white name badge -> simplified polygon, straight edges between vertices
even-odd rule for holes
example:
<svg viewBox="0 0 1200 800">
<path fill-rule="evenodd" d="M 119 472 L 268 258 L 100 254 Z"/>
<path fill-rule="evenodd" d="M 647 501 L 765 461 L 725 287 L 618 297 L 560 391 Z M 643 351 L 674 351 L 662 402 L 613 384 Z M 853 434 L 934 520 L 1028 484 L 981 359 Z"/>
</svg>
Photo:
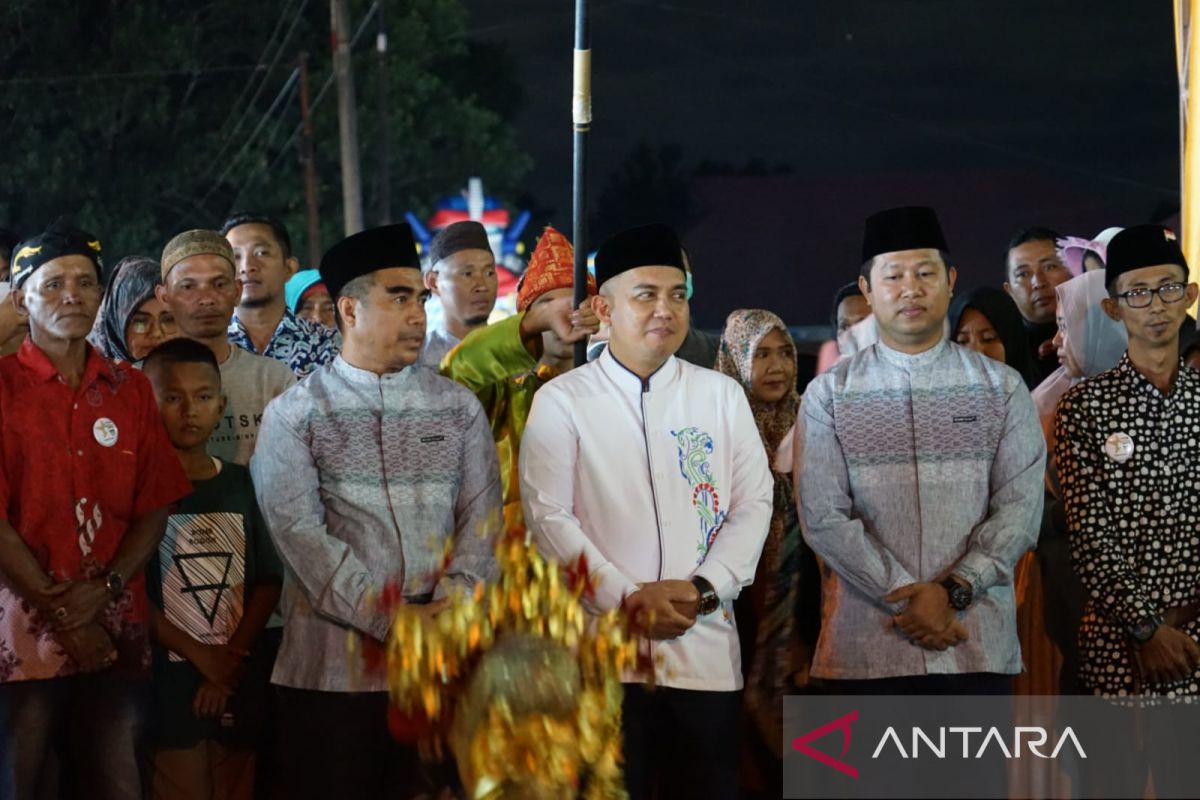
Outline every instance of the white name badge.
<svg viewBox="0 0 1200 800">
<path fill-rule="evenodd" d="M 1109 458 L 1118 463 L 1123 463 L 1127 461 L 1132 457 L 1134 450 L 1134 443 L 1131 437 L 1127 434 L 1123 432 L 1117 432 L 1110 435 L 1105 442 L 1105 451 Z"/>
<path fill-rule="evenodd" d="M 93 431 L 94 437 L 99 444 L 105 447 L 111 447 L 115 445 L 118 439 L 118 428 L 112 420 L 106 417 L 103 417 L 96 420 L 93 427 Z"/>
</svg>

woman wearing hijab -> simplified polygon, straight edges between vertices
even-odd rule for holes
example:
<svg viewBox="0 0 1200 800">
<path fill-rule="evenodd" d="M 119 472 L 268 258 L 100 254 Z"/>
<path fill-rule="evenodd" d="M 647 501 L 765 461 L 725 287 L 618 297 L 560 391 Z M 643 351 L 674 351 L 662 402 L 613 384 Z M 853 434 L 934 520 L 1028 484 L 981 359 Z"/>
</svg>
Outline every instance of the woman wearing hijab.
<svg viewBox="0 0 1200 800">
<path fill-rule="evenodd" d="M 1046 510 L 1038 545 L 1036 570 L 1030 565 L 1017 576 L 1017 592 L 1031 599 L 1028 616 L 1019 609 L 1020 622 L 1028 622 L 1022 642 L 1031 668 L 1025 675 L 1029 694 L 1070 693 L 1077 691 L 1077 632 L 1084 605 L 1084 591 L 1070 564 L 1068 539 L 1060 502 L 1054 451 L 1054 414 L 1059 400 L 1072 385 L 1116 366 L 1128 345 L 1124 327 L 1107 316 L 1100 304 L 1107 295 L 1103 271 L 1086 271 L 1056 287 L 1058 330 L 1054 340 L 1061 366 L 1032 392 L 1048 444 Z"/>
<path fill-rule="evenodd" d="M 144 256 L 128 256 L 117 263 L 105 289 L 98 314 L 89 340 L 108 358 L 135 363 L 142 360 L 155 346 L 178 335 L 172 313 L 155 297 L 155 286 L 162 281 L 159 260 Z"/>
<path fill-rule="evenodd" d="M 1088 271 L 1057 286 L 1057 315 L 1059 330 L 1054 340 L 1061 366 L 1033 390 L 1033 397 L 1047 435 L 1048 446 L 1052 447 L 1053 418 L 1058 402 L 1069 388 L 1083 379 L 1094 376 L 1116 366 L 1127 347 L 1127 338 L 1123 325 L 1112 320 L 1101 307 L 1101 301 L 1108 296 L 1103 271 Z"/>
<path fill-rule="evenodd" d="M 790 443 L 800 401 L 796 386 L 797 363 L 795 345 L 781 318 L 766 310 L 736 310 L 729 315 L 719 348 L 715 369 L 737 380 L 745 390 L 775 477 L 774 511 L 753 586 L 740 597 L 735 613 L 742 636 L 746 710 L 759 735 L 752 736 L 754 760 L 764 779 L 775 783 L 781 779 L 781 767 L 765 759 L 766 753 L 782 758 L 782 697 L 807 682 L 808 667 L 819 626 L 820 585 L 816 559 L 801 537 L 794 499 L 790 453 L 779 457 L 780 446 Z"/>
<path fill-rule="evenodd" d="M 299 271 L 289 279 L 285 286 L 285 304 L 296 316 L 331 329 L 336 328 L 334 313 L 334 302 L 320 277 L 319 271 L 315 269 Z"/>
<path fill-rule="evenodd" d="M 1028 349 L 1022 318 L 1016 304 L 1005 291 L 993 287 L 979 287 L 953 296 L 948 312 L 948 328 L 957 343 L 1016 369 L 1031 389 L 1036 382 L 1036 368 Z"/>
</svg>

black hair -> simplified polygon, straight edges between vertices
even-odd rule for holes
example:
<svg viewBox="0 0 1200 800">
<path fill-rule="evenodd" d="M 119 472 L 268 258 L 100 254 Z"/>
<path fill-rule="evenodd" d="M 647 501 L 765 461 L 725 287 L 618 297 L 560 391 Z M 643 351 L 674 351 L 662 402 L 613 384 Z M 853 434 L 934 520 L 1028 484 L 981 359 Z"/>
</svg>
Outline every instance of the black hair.
<svg viewBox="0 0 1200 800">
<path fill-rule="evenodd" d="M 226 219 L 220 230 L 222 236 L 227 235 L 229 231 L 238 226 L 250 224 L 261 224 L 269 227 L 277 243 L 281 249 L 285 260 L 291 257 L 292 249 L 290 237 L 286 228 L 282 222 L 274 217 L 256 212 L 242 211 L 233 214 Z"/>
<path fill-rule="evenodd" d="M 212 350 L 207 346 L 195 340 L 183 337 L 179 337 L 162 343 L 155 347 L 145 358 L 142 365 L 143 371 L 148 371 L 151 367 L 156 365 L 169 366 L 177 364 L 208 364 L 216 373 L 220 384 L 220 366 Z"/>
<path fill-rule="evenodd" d="M 838 310 L 841 304 L 845 299 L 856 296 L 864 296 L 857 282 L 851 282 L 839 288 L 835 293 L 832 306 L 830 319 L 832 327 L 836 333 L 838 325 Z"/>
<path fill-rule="evenodd" d="M 1006 281 L 1008 277 L 1009 268 L 1008 261 L 1009 255 L 1013 249 L 1030 242 L 1047 241 L 1056 246 L 1060 235 L 1055 231 L 1047 227 L 1034 225 L 1023 228 L 1014 233 L 1010 238 L 1004 252 L 1003 258 Z"/>
</svg>

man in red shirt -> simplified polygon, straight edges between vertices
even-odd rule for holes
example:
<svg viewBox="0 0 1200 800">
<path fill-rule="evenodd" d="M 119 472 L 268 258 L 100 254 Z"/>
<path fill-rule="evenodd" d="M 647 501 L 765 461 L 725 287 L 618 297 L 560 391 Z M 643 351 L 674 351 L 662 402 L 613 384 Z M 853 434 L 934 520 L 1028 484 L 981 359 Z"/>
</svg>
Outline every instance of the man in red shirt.
<svg viewBox="0 0 1200 800">
<path fill-rule="evenodd" d="M 142 569 L 163 535 L 169 506 L 191 490 L 164 431 L 149 383 L 137 370 L 106 360 L 86 342 L 101 298 L 100 244 L 93 237 L 60 221 L 36 238 L 21 243 L 12 258 L 13 303 L 29 321 L 29 338 L 17 353 L 0 360 L 0 797 L 22 800 L 38 794 L 47 754 L 57 746 L 66 796 L 140 798 L 139 751 L 149 689 L 148 608 Z"/>
</svg>

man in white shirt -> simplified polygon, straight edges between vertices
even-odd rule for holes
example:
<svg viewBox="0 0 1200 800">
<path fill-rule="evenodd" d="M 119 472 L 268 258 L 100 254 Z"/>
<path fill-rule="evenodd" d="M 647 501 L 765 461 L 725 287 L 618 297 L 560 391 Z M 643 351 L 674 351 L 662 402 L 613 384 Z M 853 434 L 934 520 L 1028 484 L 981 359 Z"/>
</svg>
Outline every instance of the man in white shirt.
<svg viewBox="0 0 1200 800">
<path fill-rule="evenodd" d="M 609 346 L 597 360 L 551 381 L 537 393 L 521 445 L 521 492 L 527 526 L 544 553 L 564 564 L 584 553 L 595 590 L 590 602 L 598 613 L 621 607 L 649 638 L 657 689 L 647 692 L 645 675 L 627 675 L 623 717 L 627 785 L 633 800 L 652 796 L 656 782 L 661 796 L 736 797 L 738 768 L 737 721 L 742 675 L 732 601 L 753 577 L 772 513 L 773 480 L 744 391 L 727 376 L 683 362 L 674 356 L 688 330 L 689 316 L 681 245 L 674 232 L 661 224 L 618 233 L 602 245 L 595 260 L 599 293 L 593 308 L 612 331 Z"/>
</svg>

